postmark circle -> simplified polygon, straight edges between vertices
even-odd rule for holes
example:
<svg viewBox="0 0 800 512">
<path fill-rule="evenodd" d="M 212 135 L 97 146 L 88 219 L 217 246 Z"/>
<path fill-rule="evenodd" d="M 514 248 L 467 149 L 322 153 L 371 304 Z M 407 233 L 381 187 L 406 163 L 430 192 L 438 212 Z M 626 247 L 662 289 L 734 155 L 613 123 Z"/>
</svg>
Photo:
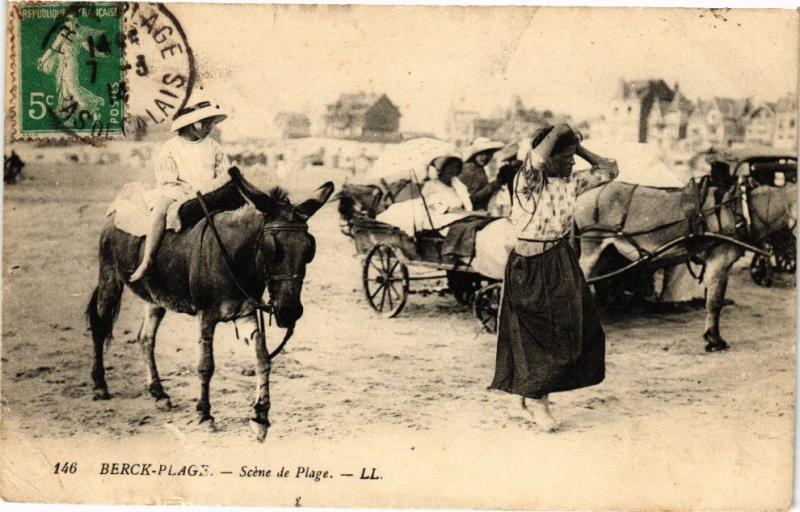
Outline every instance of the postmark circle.
<svg viewBox="0 0 800 512">
<path fill-rule="evenodd" d="M 192 93 L 196 76 L 194 56 L 183 28 L 174 15 L 163 4 L 143 3 L 131 3 L 125 11 L 124 28 L 125 56 L 126 132 L 130 137 L 137 138 L 152 130 L 168 130 L 174 115 L 185 107 Z"/>
</svg>

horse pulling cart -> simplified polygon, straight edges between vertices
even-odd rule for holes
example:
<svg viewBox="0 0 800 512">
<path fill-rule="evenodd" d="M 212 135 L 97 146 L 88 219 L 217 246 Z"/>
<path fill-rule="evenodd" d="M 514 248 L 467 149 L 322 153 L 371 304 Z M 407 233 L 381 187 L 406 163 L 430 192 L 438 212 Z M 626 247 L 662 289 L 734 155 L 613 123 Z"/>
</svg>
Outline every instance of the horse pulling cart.
<svg viewBox="0 0 800 512">
<path fill-rule="evenodd" d="M 362 281 L 365 298 L 372 309 L 386 318 L 397 316 L 403 309 L 410 294 L 451 293 L 460 304 L 472 306 L 475 315 L 485 329 L 491 332 L 495 330 L 500 297 L 500 284 L 498 280 L 481 275 L 467 263 L 450 261 L 441 254 L 445 238 L 436 231 L 419 231 L 413 238 L 397 227 L 366 217 L 359 216 L 350 220 L 348 233 L 355 243 L 357 253 L 363 257 L 362 270 Z M 417 290 L 412 288 L 411 283 L 426 281 L 431 282 L 446 280 L 447 288 L 436 290 L 427 289 Z M 412 269 L 419 271 L 416 275 L 411 273 Z"/>
<path fill-rule="evenodd" d="M 788 183 L 797 183 L 797 155 L 790 150 L 770 147 L 749 147 L 709 154 L 707 159 L 711 167 L 712 175 L 717 174 L 734 180 L 741 176 L 747 176 L 751 181 L 753 186 L 774 186 L 781 187 Z M 786 229 L 777 232 L 762 240 L 760 245 L 771 255 L 754 254 L 750 264 L 750 276 L 756 284 L 767 287 L 772 285 L 774 272 L 779 272 L 793 274 L 796 269 L 796 254 L 797 240 L 792 230 Z"/>
<path fill-rule="evenodd" d="M 707 154 L 707 161 L 712 164 L 711 177 L 682 186 L 658 187 L 622 181 L 609 183 L 578 196 L 575 221 L 575 242 L 579 242 L 581 266 L 599 301 L 608 305 L 617 304 L 616 300 L 639 296 L 663 298 L 665 289 L 673 290 L 685 274 L 682 265 L 686 264 L 689 273 L 704 284 L 706 301 L 706 327 L 703 337 L 708 352 L 728 349 L 729 345 L 720 334 L 719 322 L 729 275 L 733 263 L 747 251 L 754 253 L 759 261 L 774 261 L 778 252 L 789 254 L 794 246 L 793 238 L 781 245 L 783 251 L 769 241 L 783 231 L 791 232 L 795 222 L 796 157 L 791 155 L 778 156 L 758 153 L 736 161 L 749 161 L 749 173 L 739 174 L 740 164 L 733 168 L 712 163 L 719 154 Z M 501 296 L 502 267 L 515 238 L 513 231 L 506 237 L 502 232 L 503 221 L 492 222 L 476 234 L 475 259 L 455 261 L 443 256 L 442 246 L 449 242 L 440 233 L 419 231 L 415 222 L 413 237 L 399 228 L 373 219 L 386 193 L 376 186 L 358 188 L 344 185 L 340 194 L 339 212 L 346 226 L 344 232 L 354 240 L 358 253 L 364 256 L 362 273 L 365 298 L 374 310 L 387 317 L 397 316 L 405 305 L 414 281 L 447 279 L 447 288 L 462 304 L 470 304 L 483 327 L 490 332 L 495 332 Z M 656 271 L 664 269 L 662 291 L 656 294 Z M 701 265 L 699 272 L 694 272 L 691 262 Z M 425 273 L 411 274 L 410 269 L 422 269 Z M 765 174 L 771 174 L 775 179 L 765 181 Z"/>
</svg>

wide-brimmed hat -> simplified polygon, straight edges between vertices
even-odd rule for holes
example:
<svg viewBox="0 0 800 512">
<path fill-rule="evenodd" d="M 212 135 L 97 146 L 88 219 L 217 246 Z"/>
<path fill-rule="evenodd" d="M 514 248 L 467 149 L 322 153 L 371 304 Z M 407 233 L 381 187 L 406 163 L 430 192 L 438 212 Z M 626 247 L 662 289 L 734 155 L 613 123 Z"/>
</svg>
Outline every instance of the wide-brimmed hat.
<svg viewBox="0 0 800 512">
<path fill-rule="evenodd" d="M 472 144 L 464 150 L 464 154 L 463 161 L 467 162 L 480 153 L 489 152 L 493 153 L 503 148 L 505 144 L 499 141 L 494 141 L 484 137 L 479 137 L 474 140 Z"/>
<path fill-rule="evenodd" d="M 187 106 L 180 110 L 173 120 L 171 127 L 171 131 L 175 131 L 199 121 L 210 118 L 217 118 L 218 123 L 227 118 L 227 116 L 218 105 L 212 103 L 204 100 Z"/>
</svg>

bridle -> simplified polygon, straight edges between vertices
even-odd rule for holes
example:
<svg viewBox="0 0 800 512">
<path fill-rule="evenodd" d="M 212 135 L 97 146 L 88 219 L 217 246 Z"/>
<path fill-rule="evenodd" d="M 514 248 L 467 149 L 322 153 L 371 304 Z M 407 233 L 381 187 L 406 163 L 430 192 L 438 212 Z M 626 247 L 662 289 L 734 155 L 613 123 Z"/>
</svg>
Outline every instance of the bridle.
<svg viewBox="0 0 800 512">
<path fill-rule="evenodd" d="M 260 229 L 262 235 L 271 234 L 274 240 L 275 233 L 282 232 L 308 232 L 308 227 L 306 223 L 302 222 L 287 222 L 265 222 Z M 272 282 L 281 281 L 292 281 L 301 280 L 305 277 L 304 273 L 293 273 L 275 274 L 268 272 L 266 277 L 268 281 Z M 257 251 L 261 250 L 261 244 L 262 236 L 257 239 Z"/>
<path fill-rule="evenodd" d="M 257 312 L 257 326 L 260 336 L 266 339 L 264 312 L 268 313 L 270 326 L 274 312 L 272 297 L 267 304 L 260 298 L 252 296 L 241 284 L 237 278 L 234 269 L 233 260 L 223 242 L 217 230 L 211 215 L 200 192 L 196 192 L 197 197 L 209 226 L 220 248 L 225 265 L 236 287 L 254 307 Z M 288 221 L 268 222 L 264 220 L 256 241 L 256 254 L 261 253 L 261 241 L 264 234 L 274 234 L 278 232 L 308 232 L 308 225 L 304 222 L 292 222 Z M 303 273 L 275 274 L 268 273 L 267 279 L 270 283 L 280 281 L 298 281 L 304 278 Z M 288 328 L 282 341 L 272 353 L 267 352 L 267 360 L 270 361 L 281 352 L 295 331 L 293 326 Z"/>
</svg>

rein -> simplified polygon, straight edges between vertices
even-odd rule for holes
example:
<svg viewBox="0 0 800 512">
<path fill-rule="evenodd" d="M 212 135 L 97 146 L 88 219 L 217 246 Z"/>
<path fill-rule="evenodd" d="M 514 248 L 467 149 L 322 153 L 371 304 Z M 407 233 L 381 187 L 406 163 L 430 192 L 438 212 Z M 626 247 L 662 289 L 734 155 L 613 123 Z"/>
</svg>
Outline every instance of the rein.
<svg viewBox="0 0 800 512">
<path fill-rule="evenodd" d="M 688 223 L 687 219 L 684 218 L 655 226 L 654 227 L 632 232 L 628 232 L 617 230 L 611 230 L 595 227 L 591 227 L 586 230 L 588 232 L 613 233 L 613 235 L 601 234 L 603 235 L 592 235 L 582 234 L 577 237 L 582 238 L 611 238 L 632 237 L 655 233 L 675 226 L 684 223 Z M 704 216 L 708 214 L 720 211 L 722 208 L 739 200 L 739 195 L 735 194 L 733 197 L 716 204 L 712 207 L 701 210 L 700 213 Z"/>
<path fill-rule="evenodd" d="M 607 230 L 599 228 L 589 228 L 588 232 L 598 232 L 606 234 L 581 234 L 577 238 L 626 238 L 639 252 L 641 258 L 621 268 L 610 273 L 588 279 L 586 283 L 590 283 L 618 275 L 653 259 L 670 249 L 694 239 L 710 239 L 735 245 L 758 254 L 769 255 L 766 251 L 735 238 L 736 230 L 743 224 L 747 230 L 748 241 L 752 242 L 752 222 L 750 218 L 750 188 L 746 182 L 730 188 L 734 191 L 729 197 L 709 208 L 702 209 L 700 213 L 705 216 L 711 213 L 718 213 L 725 207 L 729 205 L 734 219 L 734 232 L 727 234 L 723 232 L 721 221 L 719 227 L 720 233 L 707 232 L 697 235 L 688 235 L 679 237 L 670 241 L 651 252 L 643 250 L 633 237 L 657 232 L 690 221 L 686 219 L 682 219 L 635 232 L 630 232 Z M 696 279 L 701 280 L 705 271 L 705 263 L 698 275 L 689 267 L 689 271 Z M 737 204 L 741 205 L 743 212 L 737 211 Z M 765 223 L 757 214 L 756 219 Z M 786 200 L 787 208 L 789 203 L 784 194 Z"/>
<path fill-rule="evenodd" d="M 260 334 L 265 340 L 266 335 L 265 331 L 264 312 L 268 313 L 270 326 L 274 312 L 272 299 L 266 304 L 262 299 L 254 297 L 246 291 L 237 278 L 234 269 L 233 261 L 219 234 L 201 193 L 197 191 L 196 195 L 208 224 L 220 248 L 225 265 L 234 283 L 238 289 L 254 306 L 258 312 L 257 319 L 257 326 Z M 265 223 L 260 228 L 260 234 L 290 231 L 308 231 L 308 226 L 303 223 L 275 222 Z M 271 353 L 267 352 L 267 360 L 270 361 L 281 352 L 294 333 L 294 327 L 290 327 L 278 347 Z M 293 273 L 291 274 L 279 274 L 266 276 L 269 281 L 299 280 L 303 278 L 303 274 Z"/>
</svg>

